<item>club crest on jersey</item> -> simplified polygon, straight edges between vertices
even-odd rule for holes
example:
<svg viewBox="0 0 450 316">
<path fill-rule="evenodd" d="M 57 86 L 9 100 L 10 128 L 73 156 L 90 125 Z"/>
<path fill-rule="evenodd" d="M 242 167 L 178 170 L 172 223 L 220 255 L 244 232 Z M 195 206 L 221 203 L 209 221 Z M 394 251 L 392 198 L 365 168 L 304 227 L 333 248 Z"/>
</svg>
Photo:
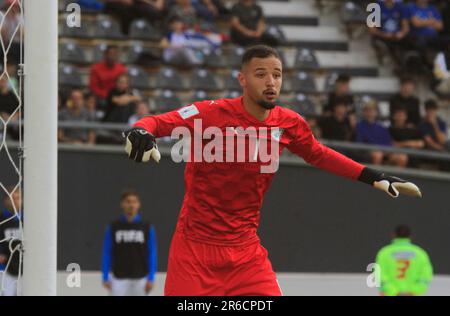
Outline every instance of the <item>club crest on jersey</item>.
<svg viewBox="0 0 450 316">
<path fill-rule="evenodd" d="M 271 135 L 273 139 L 279 142 L 284 131 L 284 129 L 282 128 L 277 128 L 279 129 L 274 129 L 271 131 Z"/>
</svg>

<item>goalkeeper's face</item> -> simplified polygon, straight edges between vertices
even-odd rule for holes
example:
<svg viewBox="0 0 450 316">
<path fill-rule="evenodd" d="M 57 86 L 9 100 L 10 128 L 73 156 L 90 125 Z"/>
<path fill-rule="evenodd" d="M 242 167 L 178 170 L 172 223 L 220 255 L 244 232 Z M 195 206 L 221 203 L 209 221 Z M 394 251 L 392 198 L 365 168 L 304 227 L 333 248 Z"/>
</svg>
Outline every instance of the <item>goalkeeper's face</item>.
<svg viewBox="0 0 450 316">
<path fill-rule="evenodd" d="M 125 215 L 128 217 L 133 217 L 137 215 L 141 206 L 140 201 L 138 197 L 134 195 L 129 195 L 123 199 L 121 203 L 121 206 L 123 210 Z"/>
<path fill-rule="evenodd" d="M 282 84 L 282 64 L 280 60 L 273 56 L 265 58 L 254 58 L 244 65 L 239 76 L 239 80 L 244 92 L 252 101 L 267 109 L 273 108 L 277 99 L 279 96 Z"/>
</svg>

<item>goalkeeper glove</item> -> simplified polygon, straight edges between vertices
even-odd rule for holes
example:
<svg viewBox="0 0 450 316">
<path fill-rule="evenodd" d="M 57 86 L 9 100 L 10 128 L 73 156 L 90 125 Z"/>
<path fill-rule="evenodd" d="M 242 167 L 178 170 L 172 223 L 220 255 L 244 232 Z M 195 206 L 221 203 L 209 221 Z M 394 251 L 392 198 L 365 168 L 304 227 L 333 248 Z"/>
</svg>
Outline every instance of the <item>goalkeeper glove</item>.
<svg viewBox="0 0 450 316">
<path fill-rule="evenodd" d="M 147 162 L 151 158 L 157 162 L 159 162 L 161 156 L 156 143 L 155 137 L 144 129 L 139 127 L 137 127 L 130 130 L 123 132 L 123 135 L 126 139 L 125 151 L 127 152 L 129 158 L 137 162 Z"/>
<path fill-rule="evenodd" d="M 414 183 L 406 181 L 397 177 L 387 175 L 384 173 L 365 167 L 362 172 L 358 179 L 360 181 L 368 184 L 387 193 L 392 197 L 396 198 L 401 194 L 418 197 L 422 197 L 422 194 L 420 190 Z"/>
</svg>

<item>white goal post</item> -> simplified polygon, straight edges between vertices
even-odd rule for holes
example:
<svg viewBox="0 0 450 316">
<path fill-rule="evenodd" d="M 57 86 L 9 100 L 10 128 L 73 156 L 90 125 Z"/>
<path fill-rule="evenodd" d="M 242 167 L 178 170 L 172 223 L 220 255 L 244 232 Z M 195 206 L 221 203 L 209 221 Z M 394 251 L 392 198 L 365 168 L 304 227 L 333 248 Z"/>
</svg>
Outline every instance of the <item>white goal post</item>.
<svg viewBox="0 0 450 316">
<path fill-rule="evenodd" d="M 23 294 L 28 296 L 41 295 L 56 295 L 57 249 L 57 111 L 58 67 L 58 0 L 23 0 L 24 11 L 24 142 L 24 251 Z"/>
</svg>

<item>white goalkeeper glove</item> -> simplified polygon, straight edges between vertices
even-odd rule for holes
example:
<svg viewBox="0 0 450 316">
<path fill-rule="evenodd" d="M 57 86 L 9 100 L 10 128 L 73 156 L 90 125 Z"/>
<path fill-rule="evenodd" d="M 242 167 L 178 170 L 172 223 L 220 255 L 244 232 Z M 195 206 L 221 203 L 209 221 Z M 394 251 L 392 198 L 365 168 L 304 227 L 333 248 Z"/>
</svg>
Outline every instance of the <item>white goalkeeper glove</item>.
<svg viewBox="0 0 450 316">
<path fill-rule="evenodd" d="M 400 178 L 392 176 L 387 175 L 384 173 L 366 167 L 363 170 L 358 180 L 373 186 L 374 187 L 385 192 L 391 196 L 395 198 L 402 194 L 417 197 L 422 197 L 422 194 L 420 190 L 414 183 L 406 181 Z"/>
<path fill-rule="evenodd" d="M 122 133 L 126 140 L 125 150 L 127 153 L 129 158 L 137 162 L 146 162 L 150 160 L 150 158 L 157 162 L 161 159 L 161 155 L 158 149 L 155 138 L 152 134 L 148 133 L 144 128 L 136 127 Z"/>
</svg>

